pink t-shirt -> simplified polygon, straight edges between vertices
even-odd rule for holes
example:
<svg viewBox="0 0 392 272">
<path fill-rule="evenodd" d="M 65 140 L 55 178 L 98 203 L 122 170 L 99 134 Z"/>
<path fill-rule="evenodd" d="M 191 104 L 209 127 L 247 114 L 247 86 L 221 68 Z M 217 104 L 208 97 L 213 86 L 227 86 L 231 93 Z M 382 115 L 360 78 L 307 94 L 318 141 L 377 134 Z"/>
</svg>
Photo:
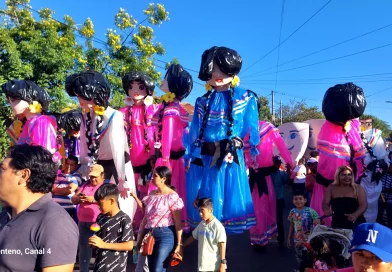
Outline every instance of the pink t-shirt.
<svg viewBox="0 0 392 272">
<path fill-rule="evenodd" d="M 83 202 L 85 203 L 80 203 L 77 215 L 80 222 L 96 222 L 97 217 L 101 212 L 97 204 L 98 203 L 91 203 Z M 94 196 L 95 193 L 102 184 L 96 185 L 97 186 L 92 186 L 90 182 L 87 182 L 87 183 L 81 186 L 81 192 L 82 192 L 88 196 Z M 113 182 L 109 182 L 109 180 L 105 180 L 103 184 L 106 183 L 111 183 Z"/>
<path fill-rule="evenodd" d="M 143 198 L 143 202 L 145 205 L 146 224 L 145 228 L 166 227 L 174 225 L 174 220 L 172 215 L 172 211 L 181 210 L 184 206 L 182 199 L 178 196 L 177 192 L 165 195 L 149 195 Z"/>
</svg>

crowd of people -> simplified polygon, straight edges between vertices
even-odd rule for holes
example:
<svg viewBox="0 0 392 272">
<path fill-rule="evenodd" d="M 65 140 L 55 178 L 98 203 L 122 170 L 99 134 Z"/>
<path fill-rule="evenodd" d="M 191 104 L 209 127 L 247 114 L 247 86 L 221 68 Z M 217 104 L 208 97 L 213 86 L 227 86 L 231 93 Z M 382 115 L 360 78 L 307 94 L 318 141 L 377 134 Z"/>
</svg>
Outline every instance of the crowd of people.
<svg viewBox="0 0 392 272">
<path fill-rule="evenodd" d="M 257 250 L 264 250 L 269 241 L 276 238 L 280 248 L 293 248 L 299 265 L 298 271 L 332 271 L 342 268 L 346 271 L 392 271 L 392 248 L 386 241 L 392 238 L 392 178 L 389 158 L 378 131 L 362 131 L 358 119 L 365 110 L 366 102 L 362 89 L 351 83 L 339 84 L 328 89 L 323 101 L 323 112 L 326 118 L 317 138 L 317 148 L 304 157 L 304 152 L 294 155 L 277 128 L 269 122 L 258 120 L 258 99 L 256 93 L 238 87 L 242 60 L 237 51 L 224 47 L 213 47 L 203 52 L 199 76 L 206 84 L 207 93 L 197 99 L 192 121 L 180 102 L 188 96 L 193 87 L 192 77 L 180 64 L 174 64 L 169 67 L 160 87 L 165 92 L 159 105 L 153 103 L 154 83 L 146 72 L 132 71 L 122 77 L 126 105 L 117 111 L 109 106 L 111 90 L 103 74 L 90 70 L 68 76 L 64 88 L 69 95 L 77 98 L 81 109 L 56 114 L 48 113 L 49 97 L 45 90 L 29 80 L 12 80 L 0 86 L 13 110 L 15 119 L 7 131 L 11 141 L 11 146 L 0 167 L 0 198 L 4 209 L 0 214 L 0 271 L 71 271 L 77 261 L 81 272 L 89 271 L 91 259 L 95 256 L 94 271 L 127 271 L 128 256 L 132 255 L 137 271 L 161 272 L 180 264 L 184 258 L 183 248 L 198 240 L 198 271 L 227 271 L 226 250 L 227 236 L 250 232 L 250 246 Z M 291 186 L 293 203 L 288 218 L 284 218 L 286 186 Z M 353 253 L 351 269 L 349 251 Z M 289 229 L 283 228 L 288 219 Z"/>
</svg>

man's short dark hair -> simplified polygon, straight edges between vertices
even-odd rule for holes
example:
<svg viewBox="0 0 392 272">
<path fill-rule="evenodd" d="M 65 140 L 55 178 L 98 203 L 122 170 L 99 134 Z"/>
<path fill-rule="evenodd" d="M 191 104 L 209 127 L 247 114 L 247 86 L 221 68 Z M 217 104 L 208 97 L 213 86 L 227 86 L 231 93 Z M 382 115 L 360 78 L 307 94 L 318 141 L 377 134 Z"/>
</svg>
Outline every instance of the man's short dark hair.
<svg viewBox="0 0 392 272">
<path fill-rule="evenodd" d="M 213 206 L 213 202 L 211 198 L 200 198 L 197 205 L 199 209 L 200 208 L 211 208 L 212 210 Z"/>
<path fill-rule="evenodd" d="M 105 199 L 105 198 L 110 196 L 114 197 L 118 202 L 118 198 L 120 193 L 118 188 L 116 184 L 108 184 L 108 183 L 100 186 L 98 190 L 96 191 L 94 195 L 94 199 L 97 201 Z"/>
<path fill-rule="evenodd" d="M 57 166 L 55 162 L 53 162 L 53 157 L 51 153 L 43 147 L 36 145 L 21 144 L 11 147 L 8 151 L 7 158 L 11 158 L 9 165 L 12 169 L 17 170 L 29 169 L 31 173 L 30 177 L 26 185 L 29 190 L 34 193 L 47 193 L 51 192 L 53 184 L 55 180 L 57 172 Z"/>
<path fill-rule="evenodd" d="M 310 156 L 315 158 L 319 156 L 320 154 L 320 152 L 316 150 L 314 150 L 309 153 Z"/>
<path fill-rule="evenodd" d="M 69 158 L 66 159 L 68 159 L 75 162 L 77 166 L 79 163 L 79 159 L 75 156 L 71 155 L 67 157 Z"/>
</svg>

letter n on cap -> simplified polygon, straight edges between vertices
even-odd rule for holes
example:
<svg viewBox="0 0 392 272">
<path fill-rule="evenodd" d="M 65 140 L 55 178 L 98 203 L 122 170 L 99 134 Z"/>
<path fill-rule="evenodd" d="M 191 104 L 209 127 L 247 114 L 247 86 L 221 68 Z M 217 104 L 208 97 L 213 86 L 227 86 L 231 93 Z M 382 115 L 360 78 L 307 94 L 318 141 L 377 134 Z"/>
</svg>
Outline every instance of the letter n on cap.
<svg viewBox="0 0 392 272">
<path fill-rule="evenodd" d="M 368 237 L 366 241 L 369 242 L 376 243 L 377 235 L 378 235 L 378 231 L 374 230 L 369 230 L 369 232 Z"/>
</svg>

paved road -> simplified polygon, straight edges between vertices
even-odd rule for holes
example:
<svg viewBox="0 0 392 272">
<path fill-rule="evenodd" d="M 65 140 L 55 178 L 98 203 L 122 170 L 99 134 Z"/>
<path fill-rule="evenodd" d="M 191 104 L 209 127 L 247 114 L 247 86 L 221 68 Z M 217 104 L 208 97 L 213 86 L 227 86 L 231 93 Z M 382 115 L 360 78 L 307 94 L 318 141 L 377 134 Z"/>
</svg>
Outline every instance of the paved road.
<svg viewBox="0 0 392 272">
<path fill-rule="evenodd" d="M 255 251 L 250 244 L 249 232 L 240 235 L 228 236 L 228 250 L 227 254 L 228 266 L 227 272 L 240 272 L 263 271 L 289 272 L 298 267 L 294 257 L 294 253 L 287 249 L 278 249 L 276 240 L 271 240 L 267 246 L 265 252 Z M 176 267 L 170 268 L 167 270 L 170 272 L 190 272 L 197 271 L 197 242 L 184 249 L 184 262 Z M 285 193 L 286 199 L 285 218 L 287 218 L 288 213 L 292 206 L 292 200 L 290 190 L 291 189 L 287 188 Z M 135 267 L 131 262 L 128 266 L 127 271 L 134 271 Z M 288 227 L 286 220 L 285 232 L 287 233 Z M 132 262 L 132 256 L 130 255 L 129 261 Z"/>
</svg>

